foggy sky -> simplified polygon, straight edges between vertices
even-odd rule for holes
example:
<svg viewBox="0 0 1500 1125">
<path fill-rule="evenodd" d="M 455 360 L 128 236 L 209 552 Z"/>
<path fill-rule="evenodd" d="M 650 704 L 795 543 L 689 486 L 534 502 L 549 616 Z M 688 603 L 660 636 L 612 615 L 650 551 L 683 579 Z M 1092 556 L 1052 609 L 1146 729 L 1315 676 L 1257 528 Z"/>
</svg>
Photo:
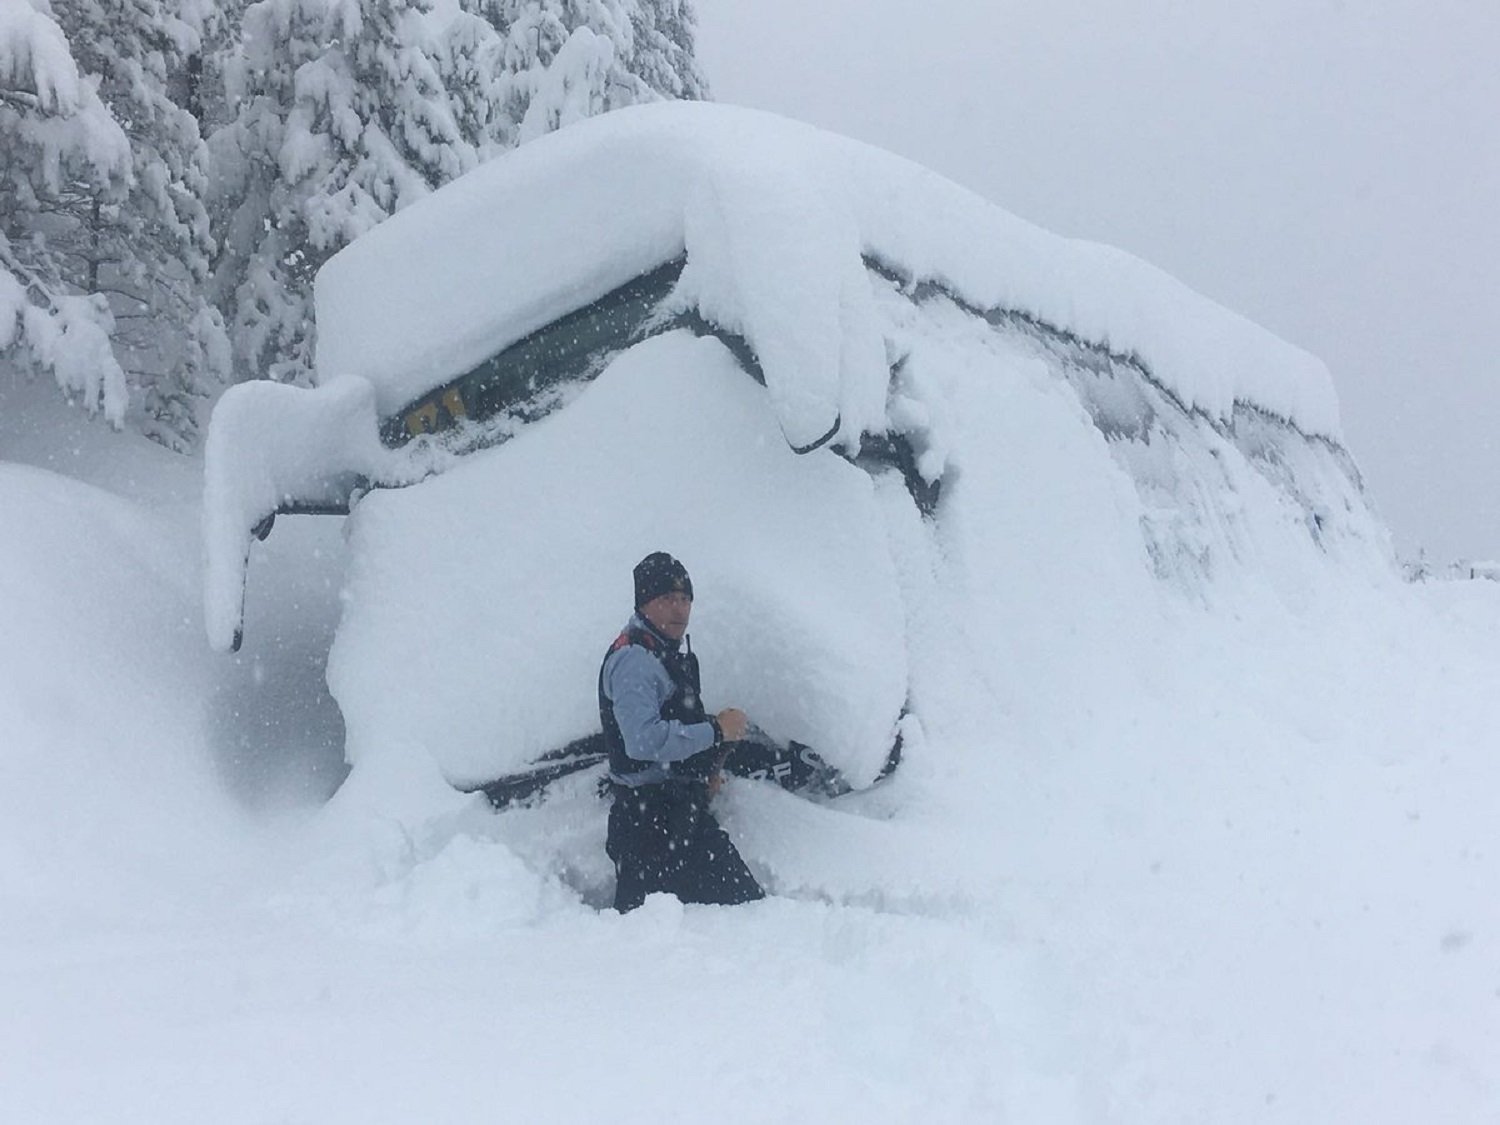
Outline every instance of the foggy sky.
<svg viewBox="0 0 1500 1125">
<path fill-rule="evenodd" d="M 697 0 L 700 56 L 717 100 L 768 109 L 877 144 L 924 163 L 1018 214 L 1058 233 L 1112 243 L 1163 267 L 1193 287 L 1324 359 L 1334 373 L 1348 445 L 1404 556 L 1424 545 L 1431 559 L 1500 558 L 1500 67 L 1500 5 L 1488 0 L 1259 0 L 1255 3 L 1178 0 L 922 0 Z"/>
</svg>

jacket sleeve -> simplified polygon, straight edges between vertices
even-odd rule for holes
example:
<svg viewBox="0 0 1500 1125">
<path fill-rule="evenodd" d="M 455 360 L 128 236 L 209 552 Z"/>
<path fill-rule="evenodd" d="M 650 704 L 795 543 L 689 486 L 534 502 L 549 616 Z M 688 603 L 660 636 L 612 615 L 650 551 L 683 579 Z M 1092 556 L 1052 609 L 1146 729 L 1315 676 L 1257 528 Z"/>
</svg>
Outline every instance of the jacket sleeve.
<svg viewBox="0 0 1500 1125">
<path fill-rule="evenodd" d="M 673 691 L 670 677 L 657 658 L 637 645 L 627 645 L 610 656 L 604 669 L 604 688 L 623 738 L 626 754 L 633 759 L 663 763 L 681 761 L 712 746 L 716 738 L 714 725 L 708 722 L 688 724 L 660 718 L 660 708 Z"/>
</svg>

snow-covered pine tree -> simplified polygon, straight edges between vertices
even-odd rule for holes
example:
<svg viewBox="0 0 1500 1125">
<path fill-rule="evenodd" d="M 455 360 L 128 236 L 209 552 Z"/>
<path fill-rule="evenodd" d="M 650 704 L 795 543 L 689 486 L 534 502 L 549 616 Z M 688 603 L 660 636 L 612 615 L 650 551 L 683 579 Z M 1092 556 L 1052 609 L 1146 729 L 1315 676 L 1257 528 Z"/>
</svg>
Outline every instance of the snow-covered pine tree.
<svg viewBox="0 0 1500 1125">
<path fill-rule="evenodd" d="M 338 249 L 391 214 L 477 163 L 475 147 L 462 136 L 437 64 L 428 0 L 262 0 L 246 8 L 237 55 L 225 66 L 235 118 L 212 138 L 216 180 L 214 199 L 224 242 L 216 275 L 217 299 L 233 327 L 238 375 L 303 380 L 312 366 L 311 280 L 318 267 Z"/>
<path fill-rule="evenodd" d="M 624 68 L 633 46 L 628 6 L 619 0 L 484 0 L 479 11 L 502 36 L 504 78 L 499 89 L 502 113 L 497 118 L 503 129 L 497 138 L 506 148 L 544 134 L 574 121 L 654 97 L 641 79 Z"/>
<path fill-rule="evenodd" d="M 579 118 L 648 99 L 703 96 L 705 85 L 692 57 L 692 12 L 687 0 L 467 0 L 437 9 L 427 0 L 259 0 L 245 10 L 240 38 L 225 65 L 233 119 L 210 138 L 215 179 L 211 204 L 221 249 L 214 276 L 214 300 L 232 327 L 237 377 L 306 380 L 313 360 L 311 282 L 316 269 L 349 240 L 482 159 Z"/>
<path fill-rule="evenodd" d="M 197 46 L 188 54 L 182 71 L 169 79 L 169 92 L 173 101 L 187 109 L 198 122 L 200 135 L 206 138 L 232 118 L 227 102 L 223 67 L 238 40 L 243 13 L 248 0 L 178 0 L 183 21 L 197 31 Z"/>
<path fill-rule="evenodd" d="M 681 100 L 703 100 L 708 98 L 708 85 L 695 57 L 696 16 L 687 0 L 636 0 L 632 21 L 634 36 L 634 53 L 629 67 L 651 88 L 664 97 Z"/>
<path fill-rule="evenodd" d="M 44 0 L 8 0 L 0 6 L 0 202 L 0 371 L 51 372 L 65 393 L 80 400 L 91 413 L 99 409 L 116 427 L 123 422 L 127 399 L 126 377 L 108 345 L 114 321 L 104 296 L 77 285 L 77 265 L 69 245 L 77 206 L 110 205 L 123 198 L 131 172 L 130 146 L 124 132 L 76 66 L 67 38 Z"/>
<path fill-rule="evenodd" d="M 49 289 L 54 318 L 70 327 L 57 340 L 83 332 L 84 307 L 94 309 L 87 321 L 107 334 L 114 362 L 107 364 L 94 339 L 88 349 L 112 380 L 114 367 L 121 368 L 132 399 L 131 424 L 176 449 L 191 445 L 197 426 L 193 402 L 227 374 L 227 341 L 216 313 L 205 304 L 201 291 L 212 245 L 203 204 L 206 152 L 193 117 L 167 97 L 167 84 L 197 37 L 164 0 L 57 0 L 49 7 L 11 1 L 7 18 L 29 11 L 33 45 L 38 16 L 61 33 L 50 40 L 57 64 L 65 53 L 78 91 L 73 102 L 95 101 L 114 124 L 110 143 L 124 142 L 123 158 L 101 176 L 98 161 L 74 160 L 66 171 L 56 165 L 39 176 L 29 173 L 49 109 L 67 108 L 41 97 L 28 106 L 24 94 L 37 94 L 33 67 L 30 90 L 11 88 L 5 101 L 12 110 L 28 109 L 34 119 L 5 129 L 5 241 L 20 265 L 28 257 L 34 303 Z M 49 363 L 32 339 L 32 356 L 59 373 L 60 352 Z M 25 81 L 25 66 L 10 68 L 11 80 Z M 106 413 L 118 422 L 121 409 L 106 402 Z M 58 375 L 66 387 L 79 381 Z"/>
<path fill-rule="evenodd" d="M 664 98 L 699 98 L 707 88 L 692 56 L 693 13 L 685 0 L 460 0 L 464 7 L 493 26 L 501 41 L 501 77 L 493 89 L 498 104 L 489 143 L 507 148 L 581 119 L 627 105 Z"/>
<path fill-rule="evenodd" d="M 496 91 L 501 75 L 501 44 L 492 27 L 482 18 L 461 8 L 449 13 L 446 20 L 435 21 L 435 61 L 448 94 L 450 107 L 461 136 L 472 145 L 481 161 L 498 149 L 488 140 L 495 131 L 495 116 L 499 101 Z"/>
</svg>

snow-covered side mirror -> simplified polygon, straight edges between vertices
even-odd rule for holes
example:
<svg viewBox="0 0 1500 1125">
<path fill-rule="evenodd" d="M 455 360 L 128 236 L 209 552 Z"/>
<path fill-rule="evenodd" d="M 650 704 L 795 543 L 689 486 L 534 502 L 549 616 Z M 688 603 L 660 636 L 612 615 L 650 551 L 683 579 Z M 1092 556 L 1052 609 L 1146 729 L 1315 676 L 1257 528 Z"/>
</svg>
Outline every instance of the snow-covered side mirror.
<svg viewBox="0 0 1500 1125">
<path fill-rule="evenodd" d="M 242 638 L 245 579 L 252 536 L 264 539 L 278 513 L 346 513 L 353 498 L 380 477 L 391 456 L 379 439 L 373 387 L 364 379 L 343 375 L 311 390 L 267 382 L 242 383 L 227 390 L 214 410 L 206 440 L 203 521 L 205 564 L 205 622 L 210 646 L 219 651 L 238 650 Z"/>
</svg>

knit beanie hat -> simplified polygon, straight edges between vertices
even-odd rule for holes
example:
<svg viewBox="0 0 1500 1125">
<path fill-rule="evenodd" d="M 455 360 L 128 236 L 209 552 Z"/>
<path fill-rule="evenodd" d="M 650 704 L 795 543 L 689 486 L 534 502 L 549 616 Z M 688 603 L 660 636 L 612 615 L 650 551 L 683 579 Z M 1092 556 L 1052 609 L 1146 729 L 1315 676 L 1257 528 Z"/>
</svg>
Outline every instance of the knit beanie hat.
<svg viewBox="0 0 1500 1125">
<path fill-rule="evenodd" d="M 683 564 L 665 552 L 653 552 L 640 561 L 633 570 L 635 597 L 635 606 L 639 608 L 661 595 L 673 592 L 685 592 L 689 598 L 693 598 L 693 587 L 687 571 Z"/>
</svg>

